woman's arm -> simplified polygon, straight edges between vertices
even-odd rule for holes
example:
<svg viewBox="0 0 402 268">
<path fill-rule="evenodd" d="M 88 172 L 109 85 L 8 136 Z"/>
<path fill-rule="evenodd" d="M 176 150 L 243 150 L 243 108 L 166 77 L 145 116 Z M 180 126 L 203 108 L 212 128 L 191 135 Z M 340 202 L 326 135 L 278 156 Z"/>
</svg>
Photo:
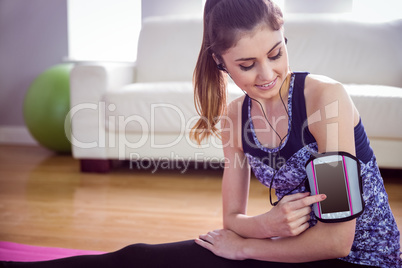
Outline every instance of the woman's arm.
<svg viewBox="0 0 402 268">
<path fill-rule="evenodd" d="M 244 188 L 233 182 L 236 177 L 236 173 L 232 176 L 224 178 L 222 186 L 223 202 L 223 218 L 224 228 L 235 232 L 243 237 L 252 238 L 260 238 L 281 237 L 296 236 L 308 229 L 311 209 L 312 204 L 322 201 L 326 198 L 325 195 L 310 196 L 310 193 L 301 193 L 285 196 L 275 207 L 263 214 L 252 216 L 248 216 L 246 211 L 248 192 L 248 180 L 243 182 Z"/>
<path fill-rule="evenodd" d="M 237 260 L 252 259 L 266 261 L 277 262 L 296 263 L 338 258 L 346 256 L 349 254 L 354 238 L 355 220 L 339 223 L 324 223 L 318 222 L 315 227 L 311 228 L 299 235 L 294 237 L 267 239 L 244 238 L 229 230 L 216 230 L 205 235 L 201 235 L 199 239 L 195 239 L 196 243 L 208 249 L 217 255 L 225 258 Z"/>
<path fill-rule="evenodd" d="M 323 223 L 319 222 L 313 227 L 298 236 L 278 239 L 267 239 L 263 240 L 251 239 L 244 239 L 240 254 L 240 258 L 249 259 L 265 260 L 279 262 L 306 262 L 327 259 L 333 259 L 347 256 L 349 253 L 353 244 L 355 228 L 355 220 L 341 223 Z"/>
<path fill-rule="evenodd" d="M 308 127 L 317 142 L 319 153 L 334 151 L 345 151 L 355 156 L 354 127 L 359 121 L 359 114 L 352 101 L 342 84 L 323 76 L 310 75 L 306 77 L 305 91 L 306 107 L 308 119 Z"/>
</svg>

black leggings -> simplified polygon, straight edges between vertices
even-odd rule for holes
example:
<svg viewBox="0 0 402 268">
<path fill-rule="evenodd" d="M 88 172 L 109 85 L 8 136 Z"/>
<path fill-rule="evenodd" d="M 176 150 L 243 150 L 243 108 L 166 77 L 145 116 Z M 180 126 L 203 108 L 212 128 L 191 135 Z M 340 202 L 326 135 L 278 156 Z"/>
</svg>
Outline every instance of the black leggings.
<svg viewBox="0 0 402 268">
<path fill-rule="evenodd" d="M 57 268 L 71 267 L 76 268 L 107 267 L 114 268 L 135 267 L 148 268 L 161 267 L 165 268 L 172 267 L 176 268 L 185 267 L 197 268 L 200 267 L 217 267 L 221 268 L 228 267 L 233 268 L 242 267 L 246 268 L 263 267 L 293 267 L 363 267 L 358 265 L 355 265 L 338 260 L 329 260 L 316 262 L 297 264 L 277 263 L 252 260 L 236 261 L 225 259 L 217 256 L 198 245 L 193 240 L 181 242 L 155 245 L 141 244 L 133 244 L 115 252 L 101 255 L 89 255 L 72 257 L 42 262 L 0 262 L 0 267 L 15 268 L 21 267 L 26 268 L 48 268 L 52 267 Z"/>
</svg>

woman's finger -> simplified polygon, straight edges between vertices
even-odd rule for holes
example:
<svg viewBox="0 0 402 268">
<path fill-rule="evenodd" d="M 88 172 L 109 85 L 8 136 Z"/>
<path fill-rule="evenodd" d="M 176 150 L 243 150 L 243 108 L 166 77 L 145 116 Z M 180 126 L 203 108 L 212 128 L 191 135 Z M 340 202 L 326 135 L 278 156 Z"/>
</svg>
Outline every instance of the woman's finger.
<svg viewBox="0 0 402 268">
<path fill-rule="evenodd" d="M 303 198 L 310 195 L 310 193 L 309 192 L 305 192 L 303 193 L 298 193 L 284 196 L 281 200 L 281 202 L 291 202 L 302 199 Z"/>
<path fill-rule="evenodd" d="M 209 242 L 199 238 L 197 238 L 193 241 L 195 241 L 195 243 L 211 251 L 213 250 L 213 245 Z"/>
<path fill-rule="evenodd" d="M 295 236 L 296 236 L 302 233 L 308 229 L 309 228 L 309 224 L 310 223 L 306 222 L 305 223 L 301 225 L 297 228 L 294 231 Z"/>
<path fill-rule="evenodd" d="M 295 201 L 291 202 L 291 206 L 292 206 L 294 210 L 297 210 L 306 207 L 310 207 L 312 204 L 320 202 L 326 199 L 326 195 L 322 194 L 320 194 L 318 195 L 308 196 Z"/>
</svg>

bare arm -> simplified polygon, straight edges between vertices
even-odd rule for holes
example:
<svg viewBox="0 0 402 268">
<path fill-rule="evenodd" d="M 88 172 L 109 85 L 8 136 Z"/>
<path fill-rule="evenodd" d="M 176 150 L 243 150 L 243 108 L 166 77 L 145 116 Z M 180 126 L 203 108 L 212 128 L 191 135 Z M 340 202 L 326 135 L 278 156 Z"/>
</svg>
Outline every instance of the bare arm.
<svg viewBox="0 0 402 268">
<path fill-rule="evenodd" d="M 246 259 L 253 259 L 274 261 L 281 262 L 303 262 L 344 257 L 349 254 L 354 238 L 355 220 L 342 223 L 335 223 L 327 224 L 319 222 L 316 226 L 295 237 L 291 237 L 278 239 L 266 239 L 262 240 L 252 239 L 244 239 L 240 257 Z"/>
<path fill-rule="evenodd" d="M 354 237 L 355 220 L 346 222 L 329 224 L 319 223 L 314 227 L 309 229 L 298 236 L 274 239 L 264 239 L 244 238 L 229 230 L 218 230 L 210 232 L 208 234 L 200 236 L 200 239 L 196 239 L 196 243 L 208 249 L 217 255 L 226 258 L 238 260 L 251 259 L 266 261 L 293 263 L 305 262 L 343 257 L 349 254 Z"/>
</svg>

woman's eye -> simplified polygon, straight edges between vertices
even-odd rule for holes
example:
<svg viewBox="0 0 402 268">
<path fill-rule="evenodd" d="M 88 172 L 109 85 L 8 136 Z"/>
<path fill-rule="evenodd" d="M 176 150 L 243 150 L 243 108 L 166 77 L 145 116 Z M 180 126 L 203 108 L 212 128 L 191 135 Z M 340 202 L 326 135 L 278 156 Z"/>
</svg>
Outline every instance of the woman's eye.
<svg viewBox="0 0 402 268">
<path fill-rule="evenodd" d="M 281 48 L 277 48 L 279 49 L 272 51 L 274 52 L 269 55 L 268 56 L 268 59 L 272 61 L 279 59 L 282 55 L 282 50 Z M 241 65 L 239 65 L 241 70 L 243 71 L 247 71 L 252 69 L 255 65 L 255 61 L 253 64 L 247 66 Z M 272 54 L 274 55 L 270 56 Z"/>
<path fill-rule="evenodd" d="M 267 57 L 271 60 L 275 60 L 279 59 L 282 55 L 282 51 L 280 48 L 277 53 L 273 56 Z"/>
<path fill-rule="evenodd" d="M 239 65 L 241 70 L 246 71 L 250 70 L 254 67 L 255 63 L 252 64 L 248 66 Z"/>
</svg>

